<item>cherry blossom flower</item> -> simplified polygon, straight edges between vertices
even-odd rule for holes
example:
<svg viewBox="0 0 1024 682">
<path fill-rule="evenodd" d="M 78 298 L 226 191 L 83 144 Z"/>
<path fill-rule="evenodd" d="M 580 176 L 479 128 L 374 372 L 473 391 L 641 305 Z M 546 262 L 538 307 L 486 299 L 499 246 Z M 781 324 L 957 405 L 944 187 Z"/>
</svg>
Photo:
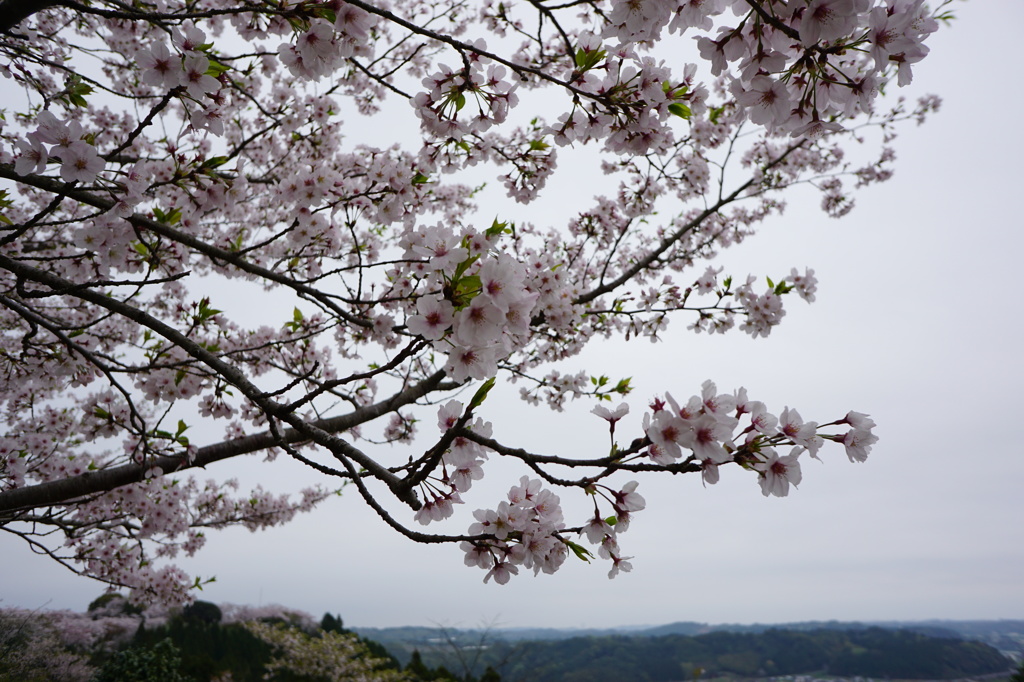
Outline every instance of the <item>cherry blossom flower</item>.
<svg viewBox="0 0 1024 682">
<path fill-rule="evenodd" d="M 846 452 L 851 462 L 865 462 L 872 446 L 877 442 L 878 438 L 870 430 L 854 428 L 846 433 L 842 438 L 842 442 L 846 449 Z"/>
<path fill-rule="evenodd" d="M 799 26 L 800 38 L 803 45 L 808 47 L 821 42 L 832 42 L 854 31 L 860 18 L 868 8 L 869 2 L 862 0 L 811 0 L 810 4 L 804 9 Z"/>
<path fill-rule="evenodd" d="M 183 67 L 182 84 L 186 86 L 188 94 L 195 99 L 200 100 L 207 94 L 216 92 L 220 87 L 220 83 L 214 78 L 206 73 L 210 67 L 209 59 L 205 55 L 192 53 L 185 56 Z"/>
<path fill-rule="evenodd" d="M 803 275 L 799 274 L 796 268 L 792 268 L 788 280 L 795 288 L 798 294 L 805 300 L 814 303 L 818 280 L 814 277 L 814 270 L 806 268 Z"/>
<path fill-rule="evenodd" d="M 609 571 L 608 575 L 609 579 L 615 578 L 620 572 L 630 572 L 632 569 L 632 563 L 627 559 L 631 559 L 634 557 L 621 557 L 613 555 L 611 557 L 612 562 L 612 567 Z"/>
<path fill-rule="evenodd" d="M 187 20 L 178 27 L 172 30 L 172 42 L 178 49 L 185 53 L 196 52 L 200 47 L 206 43 L 206 36 L 205 32 L 198 28 L 192 20 Z"/>
<path fill-rule="evenodd" d="M 817 435 L 817 422 L 803 422 L 799 412 L 786 406 L 779 418 L 779 430 L 795 443 L 807 449 L 812 457 L 816 455 L 823 442 L 821 437 Z"/>
<path fill-rule="evenodd" d="M 590 411 L 595 415 L 607 421 L 612 425 L 624 417 L 629 411 L 629 406 L 625 403 L 620 403 L 613 411 L 601 405 L 596 406 Z"/>
<path fill-rule="evenodd" d="M 584 533 L 592 544 L 600 544 L 606 535 L 614 534 L 615 529 L 597 514 L 582 528 Z"/>
<path fill-rule="evenodd" d="M 78 181 L 83 182 L 92 182 L 104 167 L 105 163 L 93 146 L 84 141 L 80 140 L 74 142 L 67 146 L 55 147 L 53 154 L 62 160 L 61 171 L 61 177 L 68 182 Z"/>
<path fill-rule="evenodd" d="M 489 570 L 484 579 L 485 584 L 493 577 L 497 584 L 503 585 L 508 583 L 512 575 L 518 574 L 518 568 L 513 564 L 505 562 L 496 563 L 490 570 Z"/>
<path fill-rule="evenodd" d="M 761 472 L 759 483 L 764 496 L 774 495 L 780 497 L 788 496 L 790 485 L 796 486 L 803 480 L 798 459 L 799 455 L 804 449 L 796 446 L 789 455 L 780 457 L 775 450 L 769 449 L 762 452 L 765 460 L 754 465 L 755 469 Z"/>
<path fill-rule="evenodd" d="M 441 431 L 446 431 L 454 427 L 456 423 L 461 416 L 463 411 L 463 404 L 455 400 L 450 400 L 438 409 L 438 426 Z"/>
<path fill-rule="evenodd" d="M 46 149 L 38 138 L 21 139 L 17 140 L 15 144 L 20 153 L 15 163 L 15 172 L 21 174 L 36 173 L 40 173 L 44 171 L 47 164 L 47 153 Z"/>
<path fill-rule="evenodd" d="M 634 481 L 630 481 L 619 491 L 614 493 L 616 509 L 626 512 L 630 512 L 643 510 L 646 506 L 646 502 L 644 498 L 635 491 L 638 486 L 638 482 Z"/>
<path fill-rule="evenodd" d="M 181 84 L 184 76 L 181 58 L 176 54 L 172 54 L 165 44 L 161 42 L 153 44 L 149 50 L 141 51 L 137 57 L 139 65 L 143 70 L 143 81 L 159 89 L 169 91 Z"/>
<path fill-rule="evenodd" d="M 751 81 L 749 87 L 739 92 L 736 97 L 737 103 L 744 107 L 752 122 L 772 127 L 782 124 L 788 117 L 792 108 L 792 104 L 787 88 L 782 82 L 766 76 L 756 76 Z"/>
</svg>

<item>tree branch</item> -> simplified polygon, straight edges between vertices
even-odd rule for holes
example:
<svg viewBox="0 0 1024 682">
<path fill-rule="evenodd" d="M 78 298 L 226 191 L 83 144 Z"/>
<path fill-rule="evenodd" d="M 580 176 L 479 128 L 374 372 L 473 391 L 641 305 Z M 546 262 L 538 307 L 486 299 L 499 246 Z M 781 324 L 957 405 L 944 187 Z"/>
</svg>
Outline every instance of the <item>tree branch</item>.
<svg viewBox="0 0 1024 682">
<path fill-rule="evenodd" d="M 279 418 L 293 427 L 276 438 L 268 432 L 201 448 L 191 465 L 178 457 L 159 457 L 147 464 L 132 464 L 0 493 L 0 512 L 44 506 L 63 502 L 143 480 L 147 471 L 156 468 L 163 474 L 206 465 L 215 461 L 272 447 L 280 442 L 293 443 L 312 441 L 329 449 L 337 455 L 352 458 L 373 475 L 388 484 L 400 498 L 415 507 L 419 503 L 393 474 L 346 442 L 332 435 L 390 412 L 427 394 L 439 385 L 444 376 L 443 370 L 386 400 L 348 414 L 315 422 L 304 422 L 294 413 L 279 414 L 281 406 L 271 401 L 236 368 L 159 320 L 125 303 L 88 289 L 77 289 L 74 295 L 123 316 L 151 329 L 181 348 L 235 386 L 270 416 Z M 57 276 L 0 255 L 0 267 L 24 278 L 57 290 L 72 290 L 76 285 Z"/>
<path fill-rule="evenodd" d="M 698 216 L 662 240 L 658 247 L 627 269 L 616 279 L 600 286 L 572 300 L 574 304 L 581 304 L 589 302 L 604 294 L 612 291 L 633 279 L 638 274 L 649 267 L 664 253 L 683 237 L 687 233 L 699 226 L 706 219 L 737 199 L 741 194 L 754 184 L 755 178 L 750 178 L 727 196 L 718 200 L 715 204 L 701 212 Z M 805 144 L 807 140 L 802 140 L 787 148 L 780 156 L 764 166 L 763 170 L 767 170 L 779 164 L 794 151 L 800 148 Z"/>
<path fill-rule="evenodd" d="M 47 8 L 61 4 L 61 0 L 4 0 L 0 5 L 0 33 L 7 33 L 25 19 L 34 14 Z"/>
<path fill-rule="evenodd" d="M 343 310 L 321 291 L 282 274 L 247 261 L 240 254 L 214 246 L 163 223 L 136 214 L 125 219 L 133 225 L 189 247 L 213 260 L 228 264 L 257 277 L 284 285 L 319 302 L 344 321 L 363 327 L 371 327 L 371 323 Z M 0 164 L 0 177 L 50 192 L 63 193 L 69 198 L 84 204 L 105 210 L 111 210 L 116 203 L 80 189 L 67 189 L 67 184 L 47 177 L 33 174 L 21 175 L 15 172 L 12 164 Z"/>
</svg>

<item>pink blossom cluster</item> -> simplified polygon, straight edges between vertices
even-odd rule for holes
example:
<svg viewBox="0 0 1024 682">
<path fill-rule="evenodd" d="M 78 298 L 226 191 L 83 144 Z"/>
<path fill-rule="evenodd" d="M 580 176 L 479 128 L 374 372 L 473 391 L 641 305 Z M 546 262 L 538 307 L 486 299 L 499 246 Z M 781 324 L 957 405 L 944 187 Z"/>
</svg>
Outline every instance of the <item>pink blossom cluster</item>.
<svg viewBox="0 0 1024 682">
<path fill-rule="evenodd" d="M 606 49 L 598 35 L 586 32 L 579 36 L 578 55 L 568 81 L 588 97 L 575 97 L 573 110 L 559 116 L 558 122 L 548 128 L 556 144 L 567 145 L 577 141 L 603 140 L 606 148 L 619 154 L 641 154 L 664 151 L 676 140 L 669 123 L 674 114 L 684 118 L 699 117 L 706 112 L 707 88 L 695 82 L 696 65 L 688 64 L 678 78 L 666 64 L 639 54 L 632 46 L 621 46 L 614 50 Z"/>
<path fill-rule="evenodd" d="M 104 167 L 105 163 L 93 144 L 85 139 L 86 135 L 80 123 L 72 119 L 63 121 L 47 110 L 42 110 L 36 117 L 37 126 L 34 132 L 29 133 L 15 142 L 19 155 L 14 168 L 19 174 L 44 172 L 51 156 L 61 161 L 60 176 L 65 182 L 92 182 Z"/>
<path fill-rule="evenodd" d="M 178 94 L 199 106 L 188 106 L 182 101 L 191 124 L 196 130 L 206 130 L 216 135 L 224 134 L 224 112 L 222 108 L 221 83 L 215 75 L 220 71 L 211 61 L 212 55 L 206 33 L 190 19 L 172 30 L 173 51 L 162 41 L 153 43 L 151 48 L 140 50 L 137 57 L 143 82 L 153 87 L 157 92 Z"/>
<path fill-rule="evenodd" d="M 645 455 L 659 465 L 671 465 L 681 460 L 698 464 L 705 484 L 716 484 L 719 480 L 719 467 L 728 463 L 735 463 L 757 472 L 763 495 L 787 496 L 790 485 L 799 485 L 802 476 L 798 457 L 806 451 L 814 459 L 826 439 L 843 444 L 850 461 L 863 462 L 877 438 L 872 432 L 875 423 L 864 414 L 850 412 L 842 419 L 823 425 L 803 421 L 798 411 L 787 407 L 777 416 L 769 412 L 763 402 L 748 399 L 746 390 L 741 388 L 732 394 L 719 394 L 714 382 L 706 381 L 699 396 L 692 396 L 682 407 L 667 393 L 664 401 L 657 400 L 651 405 L 653 412 L 644 415 L 643 429 L 650 442 Z M 850 426 L 843 433 L 821 434 L 819 428 Z M 792 445 L 789 455 L 780 456 L 775 448 Z M 744 419 L 748 424 L 739 429 Z"/>
<path fill-rule="evenodd" d="M 487 458 L 486 450 L 476 443 L 461 436 L 456 436 L 448 449 L 442 454 L 440 475 L 427 480 L 420 487 L 424 500 L 422 505 L 415 515 L 415 520 L 424 525 L 448 518 L 454 513 L 454 504 L 462 504 L 461 494 L 467 492 L 473 484 L 484 477 L 483 465 Z M 446 403 L 438 410 L 438 426 L 443 433 L 456 426 L 464 412 L 463 403 L 454 400 Z M 478 418 L 464 427 L 479 435 L 488 438 L 493 434 L 491 424 Z"/>
<path fill-rule="evenodd" d="M 495 509 L 479 509 L 474 512 L 476 522 L 469 527 L 469 535 L 478 537 L 462 543 L 466 565 L 487 569 L 484 582 L 494 578 L 497 583 L 504 584 L 519 571 L 518 567 L 532 568 L 535 574 L 556 572 L 571 552 L 583 559 L 593 555 L 590 551 L 565 537 L 569 530 L 565 526 L 558 496 L 543 488 L 541 481 L 523 476 L 519 485 L 511 488 L 505 501 L 500 502 Z M 600 484 L 588 485 L 587 492 L 594 497 L 594 516 L 583 526 L 572 530 L 585 535 L 590 543 L 598 547 L 598 556 L 612 562 L 608 577 L 613 578 L 621 572 L 629 572 L 632 567 L 627 557 L 622 556 L 618 543 L 618 535 L 628 529 L 632 513 L 645 508 L 646 500 L 636 492 L 637 482 L 631 481 L 617 491 Z M 597 498 L 603 499 L 611 508 L 612 516 L 602 517 Z"/>
<path fill-rule="evenodd" d="M 456 235 L 448 226 L 438 224 L 408 232 L 402 242 L 409 272 L 426 291 L 438 292 L 420 296 L 416 301 L 415 314 L 409 316 L 406 325 L 410 332 L 432 342 L 435 348 L 447 354 L 446 372 L 457 382 L 493 377 L 498 369 L 498 363 L 523 346 L 529 338 L 531 320 L 535 309 L 550 292 L 528 281 L 530 273 L 526 265 L 503 253 L 490 253 L 491 244 L 500 233 Z"/>
<path fill-rule="evenodd" d="M 926 56 L 928 49 L 922 42 L 939 27 L 922 0 L 811 0 L 807 2 L 770 2 L 754 4 L 743 0 L 654 0 L 643 3 L 615 0 L 606 16 L 603 35 L 624 44 L 650 44 L 659 40 L 663 29 L 681 33 L 691 29 L 709 32 L 714 28 L 714 19 L 729 9 L 742 20 L 736 25 L 719 25 L 716 35 L 696 38 L 702 58 L 709 62 L 715 76 L 732 70 L 730 89 L 752 122 L 797 135 L 820 135 L 842 127 L 834 118 L 868 110 L 890 67 L 896 68 L 898 84 L 905 85 L 912 80 L 912 66 Z"/>
<path fill-rule="evenodd" d="M 321 18 L 314 18 L 306 29 L 296 39 L 295 43 L 285 43 L 279 46 L 278 50 L 281 61 L 294 76 L 306 79 L 317 79 L 329 75 L 342 66 L 348 57 L 372 57 L 372 43 L 367 39 L 374 24 L 373 17 L 361 9 L 343 1 L 336 3 L 337 8 L 334 23 Z"/>
<path fill-rule="evenodd" d="M 35 679 L 58 680 L 62 682 L 87 682 L 94 678 L 95 669 L 88 665 L 87 657 L 68 648 L 73 642 L 64 637 L 67 612 L 44 613 L 14 608 L 1 608 L 0 613 L 0 649 L 3 653 L 2 661 L 5 678 L 22 680 Z"/>
<path fill-rule="evenodd" d="M 475 522 L 469 528 L 469 535 L 486 535 L 482 540 L 462 542 L 461 547 L 466 553 L 465 560 L 466 566 L 476 566 L 487 570 L 484 583 L 493 578 L 497 584 L 506 584 L 512 576 L 518 574 L 520 566 L 533 569 L 535 573 L 553 573 L 563 564 L 568 552 L 567 545 L 558 535 L 564 526 L 559 497 L 543 487 L 541 481 L 523 476 L 519 485 L 510 489 L 506 501 L 500 502 L 495 510 L 478 510 L 474 512 Z"/>
<path fill-rule="evenodd" d="M 67 538 L 66 546 L 87 573 L 112 584 L 130 587 L 133 601 L 141 604 L 186 602 L 191 600 L 190 592 L 196 582 L 175 566 L 158 567 L 151 564 L 143 550 L 143 541 L 150 540 L 159 542 L 155 555 L 172 558 L 182 551 L 190 557 L 206 543 L 206 534 L 200 529 L 242 525 L 252 531 L 285 523 L 297 513 L 309 510 L 330 493 L 318 488 L 303 489 L 300 501 L 293 501 L 286 495 L 275 495 L 258 487 L 246 496 L 234 497 L 226 492 L 239 487 L 236 480 L 221 483 L 210 480 L 201 488 L 193 478 L 181 483 L 160 478 L 152 478 L 145 482 L 119 488 L 109 495 L 78 507 L 61 522 L 80 530 Z M 107 528 L 101 533 L 86 533 L 93 527 L 115 518 L 126 520 L 121 528 Z"/>
<path fill-rule="evenodd" d="M 899 86 L 912 80 L 912 65 L 928 54 L 923 41 L 939 27 L 922 0 L 813 0 L 808 3 L 771 3 L 761 15 L 744 2 L 732 2 L 732 9 L 750 20 L 738 27 L 722 27 L 716 38 L 705 37 L 697 39 L 702 56 L 711 62 L 716 76 L 731 63 L 740 75 L 731 82 L 730 89 L 753 122 L 796 135 L 818 136 L 842 127 L 837 118 L 871 110 L 872 102 L 891 67 L 897 68 Z"/>
<path fill-rule="evenodd" d="M 506 80 L 507 70 L 503 65 L 494 64 L 474 53 L 468 64 L 460 69 L 441 64 L 438 71 L 423 79 L 422 84 L 429 90 L 418 93 L 412 101 L 424 131 L 443 140 L 461 140 L 465 135 L 483 133 L 491 127 L 504 122 L 510 109 L 517 105 L 516 85 Z M 468 104 L 469 110 L 462 111 Z"/>
<path fill-rule="evenodd" d="M 108 609 L 100 608 L 84 613 L 63 610 L 47 612 L 46 617 L 58 632 L 63 643 L 81 650 L 95 651 L 99 649 L 111 651 L 130 642 L 141 625 L 153 625 L 149 622 L 148 615 L 144 618 L 141 614 L 129 614 L 115 602 L 124 602 L 115 598 L 113 608 Z"/>
<path fill-rule="evenodd" d="M 270 604 L 257 606 L 229 604 L 219 604 L 222 614 L 221 622 L 225 624 L 236 623 L 282 621 L 294 626 L 303 631 L 310 632 L 317 628 L 318 622 L 310 613 L 277 604 Z"/>
</svg>

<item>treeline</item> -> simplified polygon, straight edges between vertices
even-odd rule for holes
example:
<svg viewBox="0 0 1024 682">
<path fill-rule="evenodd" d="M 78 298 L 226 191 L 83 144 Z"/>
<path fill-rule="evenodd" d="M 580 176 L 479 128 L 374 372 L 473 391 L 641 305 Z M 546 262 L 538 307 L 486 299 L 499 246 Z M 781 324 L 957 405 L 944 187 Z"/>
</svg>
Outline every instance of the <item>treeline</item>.
<svg viewBox="0 0 1024 682">
<path fill-rule="evenodd" d="M 340 617 L 327 613 L 317 625 L 307 614 L 277 609 L 273 616 L 247 612 L 245 620 L 224 621 L 220 606 L 200 601 L 153 621 L 117 594 L 109 594 L 91 603 L 88 613 L 71 620 L 0 609 L 0 682 L 279 682 L 328 682 L 357 679 L 379 682 L 501 682 L 500 675 L 488 667 L 476 675 L 469 672 L 457 674 L 440 665 L 425 665 L 417 652 L 403 665 L 380 644 L 346 630 Z M 82 637 L 84 631 L 110 633 L 96 637 Z M 134 624 L 134 630 L 125 630 L 124 623 Z"/>
<path fill-rule="evenodd" d="M 1009 671 L 1012 663 L 992 647 L 982 643 L 932 637 L 910 631 L 871 628 L 854 631 L 825 630 L 808 632 L 772 630 L 761 633 L 716 632 L 697 636 L 668 635 L 657 637 L 585 637 L 552 642 L 497 643 L 489 648 L 482 660 L 495 666 L 507 681 L 530 680 L 534 682 L 667 682 L 724 676 L 739 677 L 761 677 L 815 673 L 829 676 L 916 679 L 950 679 Z"/>
<path fill-rule="evenodd" d="M 161 626 L 148 629 L 140 628 L 129 647 L 116 655 L 123 656 L 138 651 L 147 651 L 169 643 L 175 648 L 179 657 L 175 667 L 183 680 L 205 681 L 226 680 L 233 682 L 326 682 L 356 677 L 333 661 L 330 653 L 320 653 L 322 659 L 309 671 L 299 670 L 290 659 L 309 656 L 311 652 L 323 650 L 315 644 L 331 635 L 339 635 L 355 643 L 349 650 L 355 658 L 371 659 L 376 662 L 368 671 L 359 670 L 359 679 L 375 679 L 406 682 L 501 682 L 501 677 L 491 669 L 485 669 L 479 677 L 469 674 L 458 675 L 441 665 L 431 667 L 424 664 L 417 652 L 404 667 L 380 644 L 346 630 L 340 617 L 325 614 L 317 629 L 283 619 L 264 619 L 264 624 L 272 626 L 303 646 L 307 642 L 309 647 L 282 652 L 274 640 L 262 639 L 243 623 L 220 624 L 220 608 L 208 602 L 197 602 Z M 125 682 L 123 677 L 111 677 L 109 682 Z M 160 678 L 153 678 L 153 682 L 166 682 Z M 273 667 L 275 658 L 281 663 Z"/>
</svg>

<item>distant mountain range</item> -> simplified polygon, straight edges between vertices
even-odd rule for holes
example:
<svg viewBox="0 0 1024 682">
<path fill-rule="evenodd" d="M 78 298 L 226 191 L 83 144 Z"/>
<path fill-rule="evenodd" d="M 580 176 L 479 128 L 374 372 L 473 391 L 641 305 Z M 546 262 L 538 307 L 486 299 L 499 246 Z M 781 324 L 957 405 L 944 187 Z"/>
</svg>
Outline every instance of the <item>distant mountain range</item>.
<svg viewBox="0 0 1024 682">
<path fill-rule="evenodd" d="M 1024 658 L 1024 620 L 982 621 L 921 621 L 879 622 L 815 621 L 783 624 L 715 625 L 693 622 L 680 622 L 659 626 L 588 629 L 529 628 L 460 629 L 435 627 L 353 628 L 360 635 L 381 643 L 399 660 L 405 662 L 416 652 L 431 665 L 445 665 L 448 669 L 473 671 L 485 665 L 493 666 L 509 682 L 528 680 L 535 682 L 660 682 L 698 677 L 764 679 L 793 674 L 847 678 L 956 680 L 1006 677 L 1013 663 Z"/>
<path fill-rule="evenodd" d="M 806 631 L 825 630 L 859 630 L 876 627 L 892 630 L 908 630 L 930 636 L 981 641 L 1006 654 L 1016 658 L 1024 658 L 1024 620 L 934 620 L 912 621 L 842 621 L 831 620 L 768 624 L 712 624 L 684 621 L 658 626 L 631 626 L 608 628 L 459 628 L 410 626 L 386 628 L 351 628 L 358 634 L 386 645 L 399 645 L 428 648 L 449 642 L 464 647 L 496 642 L 554 641 L 583 637 L 625 636 L 630 637 L 654 637 L 672 634 L 676 635 L 695 636 L 714 632 L 761 633 L 770 630 Z"/>
</svg>

